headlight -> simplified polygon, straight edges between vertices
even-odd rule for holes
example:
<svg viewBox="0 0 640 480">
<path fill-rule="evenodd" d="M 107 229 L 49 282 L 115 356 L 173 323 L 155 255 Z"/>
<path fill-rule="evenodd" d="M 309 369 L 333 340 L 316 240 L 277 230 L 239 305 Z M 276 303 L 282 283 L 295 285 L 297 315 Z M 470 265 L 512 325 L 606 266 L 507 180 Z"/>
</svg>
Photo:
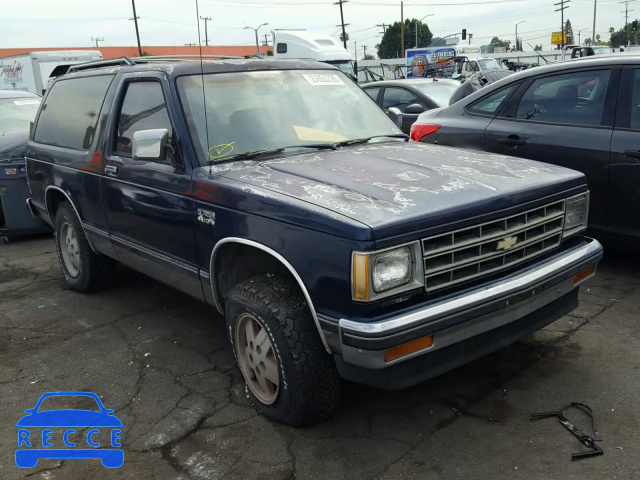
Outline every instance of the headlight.
<svg viewBox="0 0 640 480">
<path fill-rule="evenodd" d="M 588 218 L 589 206 L 589 192 L 588 192 L 568 198 L 566 202 L 565 215 L 565 221 L 564 226 L 565 236 L 570 234 L 580 228 L 586 228 Z"/>
<path fill-rule="evenodd" d="M 352 260 L 352 299 L 362 301 L 368 301 L 395 294 L 422 286 L 424 282 L 423 277 L 422 255 L 419 242 L 413 243 L 376 252 L 354 252 Z"/>
<path fill-rule="evenodd" d="M 374 257 L 373 276 L 373 287 L 375 292 L 378 293 L 403 285 L 409 282 L 411 278 L 413 265 L 411 251 L 408 246 L 398 249 L 383 253 Z"/>
</svg>

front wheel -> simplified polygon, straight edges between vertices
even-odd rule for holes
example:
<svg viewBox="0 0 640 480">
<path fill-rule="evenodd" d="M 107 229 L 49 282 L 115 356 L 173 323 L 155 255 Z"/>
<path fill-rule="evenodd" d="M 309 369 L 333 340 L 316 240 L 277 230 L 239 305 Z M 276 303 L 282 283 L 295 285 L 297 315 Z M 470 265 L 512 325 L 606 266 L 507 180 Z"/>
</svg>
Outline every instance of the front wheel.
<svg viewBox="0 0 640 480">
<path fill-rule="evenodd" d="M 304 297 L 294 279 L 264 275 L 252 278 L 242 282 L 232 289 L 226 304 L 226 323 L 237 362 L 246 383 L 245 390 L 249 399 L 257 410 L 272 419 L 298 427 L 321 422 L 331 417 L 340 401 L 340 380 L 333 360 L 324 348 Z"/>
</svg>

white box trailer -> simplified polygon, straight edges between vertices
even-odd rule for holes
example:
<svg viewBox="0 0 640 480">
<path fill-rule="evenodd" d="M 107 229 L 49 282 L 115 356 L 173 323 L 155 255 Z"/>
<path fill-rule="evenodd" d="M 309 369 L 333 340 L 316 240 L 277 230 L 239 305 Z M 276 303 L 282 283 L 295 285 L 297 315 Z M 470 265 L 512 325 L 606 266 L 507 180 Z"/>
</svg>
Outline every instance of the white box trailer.
<svg viewBox="0 0 640 480">
<path fill-rule="evenodd" d="M 27 91 L 42 95 L 48 87 L 49 79 L 55 68 L 96 60 L 102 60 L 102 55 L 99 51 L 91 50 L 80 50 L 78 51 L 48 51 L 32 52 L 14 56 L 0 58 L 0 90 L 12 90 Z"/>
</svg>

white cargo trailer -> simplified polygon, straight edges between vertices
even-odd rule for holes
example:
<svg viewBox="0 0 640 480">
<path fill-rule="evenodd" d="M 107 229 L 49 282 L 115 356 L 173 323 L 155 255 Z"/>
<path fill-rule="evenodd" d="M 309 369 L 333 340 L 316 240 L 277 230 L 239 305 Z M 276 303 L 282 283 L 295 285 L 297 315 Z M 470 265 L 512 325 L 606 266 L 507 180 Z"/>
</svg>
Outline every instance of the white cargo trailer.
<svg viewBox="0 0 640 480">
<path fill-rule="evenodd" d="M 14 56 L 0 58 L 0 89 L 26 91 L 42 95 L 48 87 L 49 79 L 53 71 L 58 67 L 65 66 L 102 59 L 102 55 L 99 51 L 91 50 L 80 50 L 78 51 L 49 51 L 31 52 Z"/>
</svg>

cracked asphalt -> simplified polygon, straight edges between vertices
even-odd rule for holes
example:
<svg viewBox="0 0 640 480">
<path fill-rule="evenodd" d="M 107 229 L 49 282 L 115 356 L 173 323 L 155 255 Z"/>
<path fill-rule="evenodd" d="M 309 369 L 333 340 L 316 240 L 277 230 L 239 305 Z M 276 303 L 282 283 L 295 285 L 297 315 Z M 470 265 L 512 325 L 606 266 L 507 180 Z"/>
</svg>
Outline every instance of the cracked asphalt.
<svg viewBox="0 0 640 480">
<path fill-rule="evenodd" d="M 315 479 L 395 479 L 410 478 L 433 479 L 617 479 L 640 478 L 640 327 L 640 262 L 637 255 L 607 254 L 595 278 L 582 287 L 580 308 L 542 331 L 492 355 L 407 391 L 387 392 L 351 384 L 345 385 L 344 406 L 330 422 L 310 428 L 296 429 L 277 424 L 257 415 L 244 398 L 240 374 L 235 365 L 220 315 L 189 297 L 125 268 L 120 268 L 117 287 L 88 296 L 65 289 L 51 236 L 20 239 L 0 247 L 0 479 L 88 479 Z M 32 408 L 42 393 L 57 390 L 83 390 L 97 393 L 123 422 L 124 467 L 105 470 L 98 460 L 41 460 L 34 469 L 18 469 L 13 461 L 17 438 L 16 423 L 26 408 Z M 531 412 L 554 410 L 573 400 L 591 405 L 596 415 L 604 456 L 571 463 L 570 454 L 581 449 L 576 439 L 553 419 L 531 422 L 527 417 Z M 587 418 L 571 412 L 568 417 L 584 431 L 590 433 Z"/>
</svg>

